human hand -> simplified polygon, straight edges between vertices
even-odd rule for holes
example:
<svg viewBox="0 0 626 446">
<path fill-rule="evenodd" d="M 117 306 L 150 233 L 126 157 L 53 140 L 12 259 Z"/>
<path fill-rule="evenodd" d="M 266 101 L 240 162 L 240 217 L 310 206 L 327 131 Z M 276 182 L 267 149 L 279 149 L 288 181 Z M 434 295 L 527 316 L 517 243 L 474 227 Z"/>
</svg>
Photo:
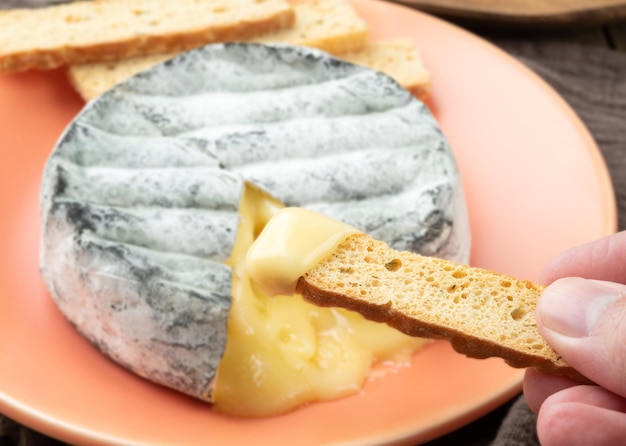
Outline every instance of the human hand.
<svg viewBox="0 0 626 446">
<path fill-rule="evenodd" d="M 626 232 L 621 232 L 566 252 L 550 263 L 543 274 L 542 282 L 550 284 L 540 297 L 537 307 L 537 323 L 542 334 L 550 345 L 570 364 L 595 384 L 582 384 L 563 377 L 542 374 L 532 369 L 527 370 L 524 381 L 524 393 L 530 408 L 538 413 L 537 432 L 542 445 L 592 445 L 597 446 L 622 444 L 626 443 Z"/>
</svg>

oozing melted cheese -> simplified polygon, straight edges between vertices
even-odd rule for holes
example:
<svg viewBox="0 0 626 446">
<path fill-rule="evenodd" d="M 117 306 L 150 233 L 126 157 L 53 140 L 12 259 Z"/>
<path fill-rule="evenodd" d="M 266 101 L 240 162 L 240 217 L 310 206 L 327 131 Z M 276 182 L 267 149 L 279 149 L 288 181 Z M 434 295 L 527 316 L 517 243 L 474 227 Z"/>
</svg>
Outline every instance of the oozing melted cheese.
<svg viewBox="0 0 626 446">
<path fill-rule="evenodd" d="M 241 221 L 235 247 L 229 263 L 233 268 L 233 290 L 226 348 L 217 372 L 213 394 L 216 409 L 221 412 L 239 416 L 265 416 L 283 413 L 309 402 L 339 398 L 360 390 L 375 362 L 393 361 L 399 364 L 407 362 L 413 352 L 424 344 L 424 340 L 409 337 L 385 325 L 368 321 L 356 313 L 340 309 L 317 307 L 304 301 L 300 295 L 279 295 L 271 297 L 252 279 L 246 266 L 246 256 L 251 245 L 269 220 L 284 206 L 253 187 L 247 186 L 240 208 Z M 286 262 L 281 270 L 285 275 L 278 282 L 290 283 L 331 250 L 355 229 L 339 223 L 328 223 L 327 219 L 311 213 L 308 222 L 310 226 L 306 233 L 294 231 L 280 248 L 292 261 Z M 268 245 L 276 245 L 271 240 Z"/>
<path fill-rule="evenodd" d="M 272 218 L 265 226 L 261 234 L 248 250 L 246 258 L 246 268 L 251 278 L 267 293 L 272 296 L 279 295 L 294 295 L 297 279 L 304 274 L 322 259 L 331 254 L 335 247 L 352 234 L 359 232 L 356 228 L 303 208 L 284 208 L 275 213 Z"/>
</svg>

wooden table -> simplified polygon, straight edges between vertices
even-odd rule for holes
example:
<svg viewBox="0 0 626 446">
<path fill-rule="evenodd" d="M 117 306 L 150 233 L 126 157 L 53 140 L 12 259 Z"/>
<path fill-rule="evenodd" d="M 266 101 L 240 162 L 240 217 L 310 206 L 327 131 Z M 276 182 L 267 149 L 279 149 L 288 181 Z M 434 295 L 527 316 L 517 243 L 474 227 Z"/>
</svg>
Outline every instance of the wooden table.
<svg viewBox="0 0 626 446">
<path fill-rule="evenodd" d="M 605 47 L 622 52 L 626 52 L 626 18 L 624 22 L 596 26 L 574 27 L 569 27 L 557 29 L 542 28 L 533 30 L 515 29 L 506 31 L 499 27 L 487 24 L 465 24 L 464 27 L 490 40 L 501 38 L 530 40 L 538 44 L 550 42 L 566 42 Z"/>
</svg>

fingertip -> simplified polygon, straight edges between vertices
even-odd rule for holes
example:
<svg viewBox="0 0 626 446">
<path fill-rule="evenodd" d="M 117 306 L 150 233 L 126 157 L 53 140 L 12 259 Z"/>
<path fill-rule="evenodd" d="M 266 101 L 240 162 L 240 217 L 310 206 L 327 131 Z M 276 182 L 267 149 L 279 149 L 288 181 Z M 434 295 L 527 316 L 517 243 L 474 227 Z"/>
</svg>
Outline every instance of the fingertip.
<svg viewBox="0 0 626 446">
<path fill-rule="evenodd" d="M 626 358 L 623 347 L 626 336 L 626 300 L 626 285 L 611 282 L 570 277 L 557 280 L 544 290 L 537 303 L 536 316 L 537 326 L 543 337 L 563 358 L 568 363 L 591 381 L 599 384 L 617 394 L 626 396 L 626 383 L 623 379 L 623 372 L 626 368 Z"/>
<path fill-rule="evenodd" d="M 564 337 L 568 339 L 564 343 L 571 346 L 571 338 L 577 339 L 589 336 L 606 308 L 619 299 L 625 294 L 626 289 L 622 284 L 618 290 L 613 286 L 608 286 L 605 282 L 584 279 L 577 277 L 570 277 L 557 280 L 544 290 L 537 304 L 537 322 L 542 333 L 549 341 L 558 342 Z M 560 345 L 553 345 L 559 352 Z"/>
<path fill-rule="evenodd" d="M 523 390 L 526 401 L 528 405 L 533 412 L 538 413 L 544 401 L 552 395 L 559 392 L 564 389 L 580 385 L 579 382 L 563 376 L 548 374 L 540 372 L 533 368 L 526 369 L 523 384 Z"/>
<path fill-rule="evenodd" d="M 537 422 L 537 431 L 540 442 L 543 446 L 560 445 L 566 444 L 572 446 L 582 445 L 607 446 L 622 444 L 626 434 L 626 413 L 622 412 L 623 400 L 615 395 L 611 395 L 603 389 L 596 386 L 578 386 L 557 393 L 548 398 L 542 405 L 539 411 Z"/>
<path fill-rule="evenodd" d="M 542 405 L 537 418 L 537 433 L 541 446 L 562 445 L 575 445 L 574 433 L 581 414 L 577 412 L 577 403 L 555 402 L 551 405 L 549 401 Z"/>
</svg>

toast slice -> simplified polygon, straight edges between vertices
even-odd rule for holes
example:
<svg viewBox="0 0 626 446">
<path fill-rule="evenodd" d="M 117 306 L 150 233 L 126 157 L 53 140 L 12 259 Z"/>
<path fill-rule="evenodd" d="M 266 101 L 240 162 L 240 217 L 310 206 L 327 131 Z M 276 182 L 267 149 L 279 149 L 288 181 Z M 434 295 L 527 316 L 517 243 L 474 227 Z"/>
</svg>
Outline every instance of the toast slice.
<svg viewBox="0 0 626 446">
<path fill-rule="evenodd" d="M 250 40 L 261 43 L 285 43 L 296 45 L 314 47 L 335 55 L 358 50 L 365 46 L 369 37 L 369 27 L 358 15 L 352 6 L 345 0 L 291 0 L 296 16 L 296 22 L 293 27 L 282 29 L 274 33 L 262 35 Z"/>
<path fill-rule="evenodd" d="M 341 54 L 340 58 L 346 61 L 380 71 L 390 76 L 419 99 L 424 100 L 429 96 L 431 87 L 429 71 L 420 56 L 412 41 L 405 38 L 398 38 L 389 40 L 369 42 L 365 47 L 358 51 Z"/>
<path fill-rule="evenodd" d="M 0 71 L 18 71 L 32 68 L 49 69 L 64 65 L 114 60 L 137 56 L 186 50 L 213 42 L 245 39 L 292 26 L 295 19 L 293 8 L 286 0 L 209 0 L 132 0 L 94 0 L 82 1 L 36 9 L 14 9 L 0 11 Z"/>
<path fill-rule="evenodd" d="M 393 78 L 401 85 L 421 100 L 425 100 L 430 94 L 430 74 L 420 57 L 412 42 L 406 38 L 384 41 L 368 42 L 363 49 L 337 56 L 344 60 L 383 72 Z M 174 54 L 148 56 L 130 59 L 114 63 L 105 63 L 76 65 L 69 68 L 68 75 L 73 86 L 83 99 L 90 100 L 103 93 L 110 88 L 138 73 L 175 56 Z"/>
<path fill-rule="evenodd" d="M 319 306 L 341 307 L 358 312 L 368 319 L 385 323 L 411 336 L 449 340 L 456 351 L 474 358 L 501 357 L 513 367 L 534 367 L 543 372 L 565 375 L 580 380 L 585 379 L 564 361 L 545 341 L 538 331 L 535 318 L 535 305 L 543 287 L 529 282 L 483 269 L 473 268 L 442 259 L 421 256 L 414 253 L 396 251 L 362 233 L 358 233 L 348 237 L 334 252 L 299 278 L 295 289 L 307 300 Z"/>
<path fill-rule="evenodd" d="M 282 43 L 314 47 L 335 54 L 346 52 L 356 52 L 367 45 L 369 31 L 368 26 L 345 0 L 304 0 L 292 3 L 296 19 L 294 27 L 281 29 L 274 32 L 248 39 L 242 38 L 235 40 L 248 40 L 261 43 Z M 179 52 L 169 52 L 164 54 L 131 58 L 109 62 L 74 65 L 69 68 L 68 75 L 73 86 L 85 100 L 89 100 L 99 95 L 116 84 L 125 80 L 133 75 L 176 56 Z M 377 52 L 386 52 L 378 47 Z M 399 58 L 394 54 L 393 58 Z"/>
</svg>

